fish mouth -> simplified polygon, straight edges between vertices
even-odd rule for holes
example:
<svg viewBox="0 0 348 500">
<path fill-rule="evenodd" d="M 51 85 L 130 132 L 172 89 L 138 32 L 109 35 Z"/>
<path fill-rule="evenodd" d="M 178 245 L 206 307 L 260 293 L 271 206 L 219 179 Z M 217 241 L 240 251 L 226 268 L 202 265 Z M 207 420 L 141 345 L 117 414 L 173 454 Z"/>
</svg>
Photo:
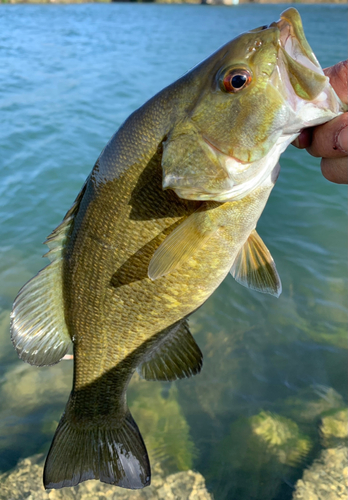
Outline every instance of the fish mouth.
<svg viewBox="0 0 348 500">
<path fill-rule="evenodd" d="M 293 97 L 292 101 L 294 101 L 293 93 L 302 100 L 311 101 L 317 98 L 319 94 L 323 91 L 328 82 L 319 63 L 306 39 L 304 32 L 300 15 L 296 9 L 290 8 L 282 13 L 279 21 L 273 23 L 269 26 L 279 28 L 278 53 L 278 67 L 280 71 L 280 79 L 285 86 L 289 96 Z"/>
<path fill-rule="evenodd" d="M 289 134 L 298 131 L 303 128 L 320 124 L 332 118 L 343 110 L 343 105 L 331 86 L 329 80 L 325 75 L 305 36 L 300 15 L 295 8 L 289 8 L 281 14 L 279 21 L 273 23 L 269 26 L 279 28 L 278 53 L 278 64 L 271 78 L 271 83 L 283 93 L 295 115 L 284 132 Z"/>
<path fill-rule="evenodd" d="M 289 8 L 280 15 L 280 20 L 270 25 L 275 26 L 280 30 L 280 42 L 281 46 L 289 56 L 303 66 L 319 74 L 324 75 L 320 65 L 307 40 L 304 33 L 301 17 L 295 8 Z"/>
</svg>

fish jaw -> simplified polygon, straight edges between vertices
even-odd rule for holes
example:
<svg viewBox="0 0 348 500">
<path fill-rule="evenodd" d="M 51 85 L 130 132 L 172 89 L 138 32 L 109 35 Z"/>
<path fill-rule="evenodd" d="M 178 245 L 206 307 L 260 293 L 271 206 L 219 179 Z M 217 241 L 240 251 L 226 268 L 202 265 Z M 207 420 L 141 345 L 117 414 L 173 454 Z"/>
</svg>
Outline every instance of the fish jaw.
<svg viewBox="0 0 348 500">
<path fill-rule="evenodd" d="M 286 134 L 298 133 L 304 128 L 315 126 L 327 122 L 348 109 L 338 97 L 325 74 L 305 37 L 300 15 L 296 9 L 290 8 L 281 14 L 280 20 L 270 25 L 278 28 L 280 32 L 279 40 L 278 63 L 271 79 L 271 83 L 286 95 L 290 110 L 289 121 L 282 131 Z"/>
</svg>

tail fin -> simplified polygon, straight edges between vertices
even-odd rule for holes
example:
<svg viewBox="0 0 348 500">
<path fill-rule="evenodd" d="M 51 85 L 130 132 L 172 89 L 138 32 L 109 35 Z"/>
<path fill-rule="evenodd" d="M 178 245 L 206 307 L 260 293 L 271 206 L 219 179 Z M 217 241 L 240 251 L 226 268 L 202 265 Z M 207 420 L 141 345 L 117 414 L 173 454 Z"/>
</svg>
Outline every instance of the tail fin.
<svg viewBox="0 0 348 500">
<path fill-rule="evenodd" d="M 90 479 L 99 479 L 103 482 L 130 489 L 137 489 L 142 488 L 150 484 L 150 466 L 147 452 L 142 437 L 136 424 L 128 410 L 125 418 L 114 427 L 108 427 L 106 423 L 101 426 L 85 426 L 78 422 L 69 421 L 65 413 L 57 428 L 44 468 L 44 485 L 46 489 L 70 487 Z"/>
</svg>

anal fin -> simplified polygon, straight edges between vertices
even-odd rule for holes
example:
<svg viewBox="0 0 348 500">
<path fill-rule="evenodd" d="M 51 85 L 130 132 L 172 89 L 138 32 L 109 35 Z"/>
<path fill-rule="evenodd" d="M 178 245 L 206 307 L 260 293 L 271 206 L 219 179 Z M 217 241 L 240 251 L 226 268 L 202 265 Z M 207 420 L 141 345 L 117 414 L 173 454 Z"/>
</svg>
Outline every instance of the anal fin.
<svg viewBox="0 0 348 500">
<path fill-rule="evenodd" d="M 269 251 L 256 231 L 257 230 L 253 230 L 248 239 L 239 252 L 235 260 L 230 272 L 237 282 L 244 286 L 263 293 L 268 293 L 277 297 L 281 294 L 282 288 L 280 279 L 273 259 Z"/>
<path fill-rule="evenodd" d="M 188 377 L 199 373 L 202 367 L 203 360 L 203 356 L 188 327 L 187 320 L 185 320 L 180 323 L 175 325 L 172 332 L 170 332 L 150 355 L 138 368 L 140 375 L 147 380 L 171 381 Z"/>
</svg>

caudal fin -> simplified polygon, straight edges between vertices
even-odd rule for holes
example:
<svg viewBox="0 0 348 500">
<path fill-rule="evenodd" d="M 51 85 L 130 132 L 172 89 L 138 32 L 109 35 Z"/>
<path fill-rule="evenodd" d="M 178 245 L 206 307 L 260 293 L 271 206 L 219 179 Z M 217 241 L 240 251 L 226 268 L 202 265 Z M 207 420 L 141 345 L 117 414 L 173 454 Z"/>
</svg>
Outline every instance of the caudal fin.
<svg viewBox="0 0 348 500">
<path fill-rule="evenodd" d="M 149 485 L 151 476 L 149 460 L 144 443 L 138 428 L 129 411 L 126 417 L 114 427 L 109 426 L 105 423 L 101 426 L 85 426 L 78 422 L 69 421 L 65 413 L 58 426 L 44 467 L 44 485 L 46 489 L 70 487 L 90 479 L 99 479 L 103 482 L 131 489 L 138 489 Z"/>
</svg>

